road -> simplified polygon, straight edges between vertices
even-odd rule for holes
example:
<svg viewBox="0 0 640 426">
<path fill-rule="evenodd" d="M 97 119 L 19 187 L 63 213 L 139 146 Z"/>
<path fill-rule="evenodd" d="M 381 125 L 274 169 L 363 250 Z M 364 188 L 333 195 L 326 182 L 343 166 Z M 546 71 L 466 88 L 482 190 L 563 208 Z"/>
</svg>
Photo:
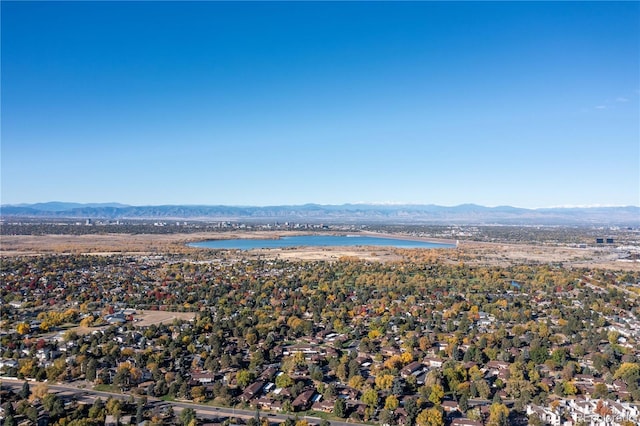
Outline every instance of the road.
<svg viewBox="0 0 640 426">
<path fill-rule="evenodd" d="M 247 419 L 255 417 L 257 411 L 253 410 L 238 409 L 225 407 L 214 407 L 206 405 L 175 401 L 166 401 L 152 397 L 147 397 L 148 405 L 158 407 L 162 405 L 169 405 L 174 408 L 174 412 L 177 416 L 184 408 L 190 408 L 194 409 L 198 417 L 203 419 L 210 420 L 230 417 Z M 50 392 L 74 398 L 79 402 L 92 403 L 98 398 L 106 399 L 110 397 L 125 400 L 130 398 L 130 394 L 122 394 L 79 388 L 70 384 L 53 384 L 47 383 Z M 260 416 L 268 418 L 271 423 L 280 423 L 294 416 L 290 415 L 260 411 Z M 20 391 L 23 385 L 24 380 L 2 377 L 2 386 L 11 388 L 16 392 Z M 305 416 L 299 416 L 313 425 L 319 425 L 322 419 L 317 417 Z M 342 426 L 365 425 L 361 423 L 331 421 L 331 425 L 336 426 Z M 39 383 L 29 381 L 32 387 Z"/>
</svg>

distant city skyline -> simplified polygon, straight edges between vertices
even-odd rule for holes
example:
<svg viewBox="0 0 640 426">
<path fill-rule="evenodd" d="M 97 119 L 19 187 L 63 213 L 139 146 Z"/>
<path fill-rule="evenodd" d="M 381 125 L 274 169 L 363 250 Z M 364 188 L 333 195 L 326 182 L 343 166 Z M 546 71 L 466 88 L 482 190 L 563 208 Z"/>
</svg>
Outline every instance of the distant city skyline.
<svg viewBox="0 0 640 426">
<path fill-rule="evenodd" d="M 640 206 L 640 2 L 10 2 L 2 1 L 1 7 L 1 204 L 15 204 L 54 201 L 89 203 L 114 202 L 132 205 L 213 205 L 258 206 L 365 203 L 508 206 L 531 208 L 562 206 Z"/>
</svg>

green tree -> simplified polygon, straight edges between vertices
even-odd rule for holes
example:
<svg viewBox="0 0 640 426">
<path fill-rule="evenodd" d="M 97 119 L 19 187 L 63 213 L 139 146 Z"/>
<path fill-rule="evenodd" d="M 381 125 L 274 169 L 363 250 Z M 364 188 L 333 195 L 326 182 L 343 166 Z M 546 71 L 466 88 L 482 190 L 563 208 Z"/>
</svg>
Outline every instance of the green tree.
<svg viewBox="0 0 640 426">
<path fill-rule="evenodd" d="M 99 396 L 95 401 L 91 408 L 89 410 L 89 418 L 94 419 L 99 419 L 104 418 L 105 412 L 104 408 L 104 404 L 101 398 Z"/>
<path fill-rule="evenodd" d="M 4 423 L 2 423 L 6 426 L 16 426 L 15 416 L 15 412 L 13 406 L 11 402 L 7 402 L 3 404 L 3 407 L 5 415 Z"/>
<path fill-rule="evenodd" d="M 558 348 L 552 352 L 551 358 L 558 366 L 563 367 L 567 360 L 567 350 L 564 348 Z"/>
<path fill-rule="evenodd" d="M 254 378 L 253 373 L 247 370 L 238 370 L 236 377 L 237 384 L 243 388 L 253 381 Z"/>
<path fill-rule="evenodd" d="M 16 422 L 14 416 L 14 414 L 8 414 L 7 416 L 6 414 L 3 424 L 5 426 L 16 426 Z"/>
<path fill-rule="evenodd" d="M 19 395 L 21 399 L 28 399 L 31 394 L 30 386 L 28 382 L 26 381 L 25 381 L 22 386 L 21 390 L 18 395 Z"/>
<path fill-rule="evenodd" d="M 38 413 L 38 412 L 37 408 L 31 405 L 30 405 L 26 408 L 25 413 L 26 417 L 33 423 L 37 423 Z"/>
<path fill-rule="evenodd" d="M 594 387 L 594 391 L 592 396 L 594 399 L 598 399 L 607 398 L 608 394 L 608 389 L 605 383 L 596 383 Z"/>
<path fill-rule="evenodd" d="M 43 405 L 45 409 L 50 415 L 52 417 L 57 418 L 62 417 L 65 413 L 64 404 L 58 396 L 54 394 L 47 394 L 43 400 Z"/>
<path fill-rule="evenodd" d="M 347 414 L 346 409 L 346 405 L 345 401 L 341 398 L 337 398 L 334 404 L 333 412 L 337 417 L 342 418 L 346 418 Z"/>
<path fill-rule="evenodd" d="M 105 406 L 107 414 L 114 415 L 112 416 L 118 417 L 122 412 L 122 402 L 118 399 L 110 397 L 109 397 L 106 402 Z"/>
<path fill-rule="evenodd" d="M 462 395 L 459 401 L 458 405 L 461 412 L 464 413 L 468 410 L 469 407 L 468 402 L 468 398 L 466 395 Z"/>
<path fill-rule="evenodd" d="M 364 403 L 371 408 L 375 408 L 377 406 L 378 402 L 378 392 L 373 389 L 369 388 L 363 392 L 362 401 Z"/>
<path fill-rule="evenodd" d="M 86 380 L 92 382 L 96 379 L 97 363 L 97 361 L 93 358 L 91 358 L 87 363 L 85 375 Z"/>
<path fill-rule="evenodd" d="M 139 403 L 138 403 L 136 407 L 136 424 L 139 424 L 143 422 L 144 420 L 144 405 Z"/>
<path fill-rule="evenodd" d="M 540 346 L 539 346 L 532 348 L 530 351 L 530 356 L 532 361 L 536 364 L 542 364 L 547 360 L 549 356 L 548 353 L 548 349 L 545 348 Z"/>
<path fill-rule="evenodd" d="M 289 387 L 293 385 L 293 381 L 289 375 L 285 373 L 282 373 L 276 377 L 276 386 L 279 388 L 285 388 Z"/>
<path fill-rule="evenodd" d="M 412 424 L 415 420 L 420 410 L 420 408 L 418 405 L 416 398 L 408 398 L 405 402 L 404 406 L 409 422 L 409 424 Z"/>
<path fill-rule="evenodd" d="M 189 425 L 192 421 L 192 420 L 196 419 L 196 413 L 194 409 L 190 408 L 184 408 L 180 414 L 179 419 L 182 425 L 185 426 L 189 426 Z"/>
</svg>

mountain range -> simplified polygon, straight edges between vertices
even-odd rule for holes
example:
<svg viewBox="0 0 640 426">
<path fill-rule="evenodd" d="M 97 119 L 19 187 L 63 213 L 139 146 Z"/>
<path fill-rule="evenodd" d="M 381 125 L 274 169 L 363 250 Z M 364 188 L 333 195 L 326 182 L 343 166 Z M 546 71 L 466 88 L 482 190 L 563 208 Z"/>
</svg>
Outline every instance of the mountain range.
<svg viewBox="0 0 640 426">
<path fill-rule="evenodd" d="M 318 204 L 272 206 L 179 205 L 135 206 L 113 203 L 88 204 L 59 202 L 47 202 L 34 204 L 0 205 L 0 216 L 4 219 L 20 217 L 27 218 L 52 218 L 122 220 L 140 220 L 145 219 L 170 220 L 249 221 L 277 221 L 343 223 L 435 224 L 494 224 L 517 225 L 618 225 L 633 226 L 640 225 L 640 207 L 635 206 L 615 207 L 575 207 L 530 209 L 505 206 L 489 207 L 473 204 L 464 204 L 456 206 L 421 205 L 365 204 L 322 205 Z"/>
</svg>

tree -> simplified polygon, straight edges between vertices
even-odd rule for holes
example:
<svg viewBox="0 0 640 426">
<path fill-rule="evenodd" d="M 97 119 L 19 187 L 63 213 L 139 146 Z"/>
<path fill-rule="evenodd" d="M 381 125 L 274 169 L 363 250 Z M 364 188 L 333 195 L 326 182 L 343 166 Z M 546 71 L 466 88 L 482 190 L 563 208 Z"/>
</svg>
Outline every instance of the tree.
<svg viewBox="0 0 640 426">
<path fill-rule="evenodd" d="M 11 402 L 6 402 L 3 406 L 5 417 L 3 425 L 6 426 L 16 426 L 15 417 L 15 412 L 13 408 L 13 406 Z"/>
<path fill-rule="evenodd" d="M 578 391 L 578 390 L 576 386 L 573 382 L 569 381 L 565 381 L 562 386 L 563 394 L 567 396 L 577 395 Z"/>
<path fill-rule="evenodd" d="M 404 404 L 404 408 L 407 413 L 408 419 L 410 419 L 412 423 L 415 419 L 420 410 L 417 399 L 413 397 L 411 397 L 406 399 Z"/>
<path fill-rule="evenodd" d="M 316 365 L 312 365 L 309 369 L 309 374 L 312 380 L 316 381 L 317 382 L 321 382 L 323 378 L 323 376 L 322 369 Z"/>
<path fill-rule="evenodd" d="M 115 375 L 113 380 L 114 384 L 120 385 L 124 387 L 128 387 L 131 382 L 131 371 L 129 363 L 123 363 L 118 367 Z"/>
<path fill-rule="evenodd" d="M 5 417 L 3 424 L 5 426 L 16 426 L 16 422 L 14 416 L 14 414 L 6 414 Z"/>
<path fill-rule="evenodd" d="M 106 402 L 105 407 L 108 414 L 118 417 L 121 413 L 122 411 L 122 402 L 118 399 L 110 397 L 109 397 Z"/>
<path fill-rule="evenodd" d="M 533 348 L 530 351 L 530 357 L 532 361 L 536 364 L 542 364 L 549 358 L 548 349 L 540 346 L 538 346 Z"/>
<path fill-rule="evenodd" d="M 180 421 L 183 426 L 189 426 L 192 420 L 196 419 L 196 414 L 194 409 L 190 408 L 184 408 L 181 413 L 179 417 Z"/>
<path fill-rule="evenodd" d="M 38 399 L 42 400 L 49 392 L 49 388 L 47 384 L 48 383 L 38 383 L 34 388 L 33 393 L 32 391 L 31 398 L 34 399 Z"/>
<path fill-rule="evenodd" d="M 334 407 L 333 411 L 336 416 L 342 418 L 346 418 L 347 414 L 346 409 L 346 405 L 345 401 L 341 398 L 337 398 L 334 404 Z"/>
<path fill-rule="evenodd" d="M 279 388 L 285 388 L 289 387 L 293 385 L 293 381 L 289 375 L 285 373 L 282 373 L 276 377 L 276 386 Z"/>
<path fill-rule="evenodd" d="M 528 425 L 531 426 L 544 426 L 545 424 L 538 416 L 537 414 L 533 413 L 532 414 L 528 416 Z"/>
<path fill-rule="evenodd" d="M 136 424 L 139 424 L 143 422 L 144 420 L 144 404 L 141 404 L 139 399 L 137 406 L 136 407 Z"/>
<path fill-rule="evenodd" d="M 47 394 L 43 400 L 43 405 L 46 411 L 48 411 L 51 417 L 57 418 L 62 417 L 65 413 L 64 404 L 58 396 L 54 394 Z"/>
<path fill-rule="evenodd" d="M 243 388 L 253 381 L 254 378 L 253 373 L 247 370 L 242 369 L 244 370 L 239 370 L 236 375 L 236 378 L 237 384 Z"/>
<path fill-rule="evenodd" d="M 94 319 L 93 315 L 88 315 L 80 321 L 79 325 L 82 327 L 90 327 L 93 325 Z"/>
<path fill-rule="evenodd" d="M 459 401 L 458 405 L 461 412 L 464 413 L 468 410 L 469 406 L 468 405 L 468 398 L 466 395 L 462 395 Z"/>
<path fill-rule="evenodd" d="M 361 389 L 364 384 L 365 381 L 363 377 L 359 375 L 353 375 L 355 376 L 350 377 L 348 383 L 349 386 L 354 388 L 357 389 Z"/>
<path fill-rule="evenodd" d="M 30 326 L 28 323 L 24 322 L 20 323 L 16 326 L 16 331 L 21 335 L 29 334 L 28 333 L 32 330 L 30 330 Z"/>
<path fill-rule="evenodd" d="M 381 390 L 387 390 L 391 389 L 394 380 L 394 376 L 389 374 L 383 374 L 385 375 L 380 375 L 376 376 L 375 381 L 376 387 Z"/>
<path fill-rule="evenodd" d="M 438 385 L 437 383 L 432 386 L 431 391 L 429 397 L 429 401 L 433 403 L 435 405 L 440 405 L 444 396 L 444 391 L 443 387 L 439 384 Z"/>
<path fill-rule="evenodd" d="M 379 420 L 380 424 L 385 425 L 390 425 L 395 424 L 395 418 L 394 413 L 386 409 L 382 409 L 379 415 Z"/>
<path fill-rule="evenodd" d="M 504 404 L 500 403 L 493 403 L 490 407 L 490 412 L 489 419 L 487 425 L 490 426 L 508 426 L 509 422 L 508 420 L 509 414 L 509 410 Z"/>
<path fill-rule="evenodd" d="M 433 407 L 428 409 L 422 410 L 418 415 L 416 419 L 416 426 L 444 426 L 444 420 L 442 412 L 436 407 Z"/>
<path fill-rule="evenodd" d="M 385 404 L 384 409 L 387 410 L 392 411 L 392 412 L 398 408 L 399 404 L 398 398 L 394 395 L 389 395 L 385 400 Z"/>
<path fill-rule="evenodd" d="M 205 390 L 204 386 L 194 386 L 191 390 L 191 396 L 194 402 L 195 402 L 199 403 L 204 401 L 205 399 Z"/>
<path fill-rule="evenodd" d="M 29 420 L 31 420 L 32 424 L 36 424 L 38 416 L 38 412 L 37 408 L 32 405 L 29 405 L 25 411 L 25 413 L 24 413 Z"/>
<path fill-rule="evenodd" d="M 370 389 L 365 390 L 362 397 L 362 402 L 366 404 L 371 408 L 375 408 L 377 406 L 378 402 L 378 393 L 374 389 L 368 388 Z"/>
<path fill-rule="evenodd" d="M 597 403 L 596 407 L 594 410 L 595 413 L 604 418 L 605 418 L 610 415 L 613 411 L 608 407 L 609 406 L 602 401 L 604 400 L 599 400 Z"/>
<path fill-rule="evenodd" d="M 326 399 L 330 399 L 336 396 L 337 394 L 336 386 L 334 383 L 330 383 L 325 389 L 323 396 Z"/>
<path fill-rule="evenodd" d="M 608 395 L 608 389 L 605 383 L 596 383 L 594 387 L 594 391 L 592 395 L 593 398 L 596 399 L 606 398 Z"/>
<path fill-rule="evenodd" d="M 28 399 L 31 394 L 30 386 L 28 382 L 26 381 L 25 381 L 19 393 L 20 398 L 23 399 Z"/>
<path fill-rule="evenodd" d="M 527 395 L 532 395 L 536 390 L 535 386 L 527 380 L 514 380 L 510 379 L 507 381 L 507 385 L 505 389 L 507 393 L 511 398 L 516 399 L 520 398 Z"/>
<path fill-rule="evenodd" d="M 480 381 L 474 382 L 479 396 L 483 399 L 488 399 L 491 393 L 491 390 L 489 385 L 486 380 L 482 379 Z"/>
<path fill-rule="evenodd" d="M 87 363 L 86 368 L 85 377 L 87 381 L 93 382 L 96 378 L 97 365 L 97 361 L 93 358 L 91 358 Z"/>
<path fill-rule="evenodd" d="M 564 348 L 559 348 L 555 350 L 554 350 L 551 355 L 551 360 L 553 360 L 558 366 L 563 367 L 567 360 L 567 350 Z"/>
<path fill-rule="evenodd" d="M 96 419 L 103 418 L 105 414 L 104 409 L 104 404 L 101 398 L 98 397 L 95 401 L 91 408 L 89 410 L 89 418 L 94 419 Z"/>
<path fill-rule="evenodd" d="M 614 372 L 614 379 L 622 379 L 625 383 L 630 384 L 634 382 L 638 382 L 640 379 L 640 364 L 636 363 L 627 362 L 623 362 L 618 369 Z"/>
</svg>

